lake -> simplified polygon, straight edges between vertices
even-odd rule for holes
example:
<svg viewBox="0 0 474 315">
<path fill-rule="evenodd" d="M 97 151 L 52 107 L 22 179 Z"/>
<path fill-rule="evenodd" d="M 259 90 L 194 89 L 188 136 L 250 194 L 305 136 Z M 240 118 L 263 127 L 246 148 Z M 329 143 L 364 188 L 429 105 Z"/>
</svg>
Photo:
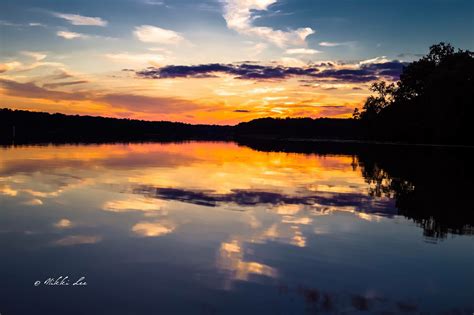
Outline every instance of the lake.
<svg viewBox="0 0 474 315">
<path fill-rule="evenodd" d="M 414 148 L 387 146 L 356 147 L 311 143 L 288 144 L 216 142 L 185 142 L 181 143 L 161 143 L 7 146 L 0 149 L 0 314 L 220 314 L 417 313 L 472 314 L 474 310 L 474 263 L 473 156 L 469 149 Z"/>
</svg>

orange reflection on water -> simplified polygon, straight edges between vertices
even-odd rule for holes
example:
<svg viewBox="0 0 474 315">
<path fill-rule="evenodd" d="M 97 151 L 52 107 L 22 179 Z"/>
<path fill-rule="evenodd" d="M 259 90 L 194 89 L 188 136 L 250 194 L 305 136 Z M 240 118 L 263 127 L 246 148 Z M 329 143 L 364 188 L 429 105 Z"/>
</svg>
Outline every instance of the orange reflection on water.
<svg viewBox="0 0 474 315">
<path fill-rule="evenodd" d="M 300 248 L 309 246 L 309 233 L 316 235 L 327 232 L 324 227 L 318 227 L 318 215 L 334 210 L 356 212 L 355 207 L 350 205 L 321 205 L 303 198 L 315 195 L 334 199 L 334 194 L 368 194 L 368 186 L 358 170 L 353 169 L 353 156 L 312 155 L 277 152 L 261 152 L 229 142 L 191 142 L 182 143 L 110 144 L 94 145 L 30 146 L 1 149 L 0 164 L 0 193 L 3 198 L 16 198 L 21 205 L 49 206 L 58 203 L 65 209 L 74 208 L 79 200 L 82 209 L 94 209 L 108 215 L 103 218 L 105 224 L 113 224 L 112 216 L 118 217 L 133 214 L 126 222 L 126 231 L 132 236 L 155 238 L 177 233 L 195 220 L 211 225 L 226 222 L 239 223 L 243 227 L 228 233 L 228 237 L 220 243 L 216 260 L 217 269 L 229 274 L 231 279 L 248 281 L 254 274 L 270 278 L 278 278 L 278 270 L 274 267 L 248 258 L 245 254 L 249 244 L 263 244 L 269 242 L 277 242 Z M 76 235 L 71 227 L 96 225 L 95 220 L 85 215 L 77 219 L 63 217 L 50 224 L 65 234 L 56 241 L 57 245 L 93 244 L 102 240 L 101 235 Z M 360 214 L 360 219 L 366 220 L 372 216 Z"/>
<path fill-rule="evenodd" d="M 241 147 L 233 143 L 193 142 L 184 144 L 162 144 L 156 143 L 144 144 L 117 144 L 77 146 L 72 145 L 60 146 L 37 146 L 18 147 L 13 150 L 3 149 L 0 161 L 0 177 L 21 173 L 69 170 L 71 175 L 89 172 L 82 177 L 109 182 L 115 182 L 115 175 L 124 175 L 116 172 L 134 169 L 126 174 L 128 183 L 152 185 L 163 187 L 174 187 L 178 186 L 199 189 L 211 189 L 218 193 L 227 193 L 236 189 L 254 189 L 273 188 L 287 192 L 297 193 L 296 187 L 305 186 L 309 190 L 340 192 L 362 191 L 367 186 L 359 173 L 353 171 L 351 166 L 352 158 L 348 156 L 322 156 L 285 153 L 270 153 L 258 152 L 245 147 Z M 1 184 L 2 194 L 15 194 L 15 185 Z M 37 195 L 41 193 L 35 190 Z"/>
</svg>

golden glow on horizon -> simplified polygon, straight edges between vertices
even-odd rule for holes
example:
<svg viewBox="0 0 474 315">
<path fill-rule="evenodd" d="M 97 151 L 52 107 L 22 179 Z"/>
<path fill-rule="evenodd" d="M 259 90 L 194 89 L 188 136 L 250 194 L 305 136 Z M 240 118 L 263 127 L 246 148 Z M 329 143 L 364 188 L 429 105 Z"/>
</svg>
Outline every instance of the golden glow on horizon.
<svg viewBox="0 0 474 315">
<path fill-rule="evenodd" d="M 165 120 L 195 123 L 232 124 L 262 117 L 350 117 L 354 108 L 360 106 L 368 95 L 367 84 L 353 84 L 327 81 L 319 83 L 303 83 L 301 78 L 290 78 L 282 80 L 248 80 L 236 79 L 228 75 L 220 74 L 216 77 L 195 79 L 187 78 L 163 79 L 156 80 L 137 78 L 133 72 L 121 71 L 83 73 L 70 70 L 70 66 L 39 61 L 29 64 L 20 64 L 7 67 L 4 63 L 6 71 L 0 72 L 0 96 L 2 100 L 0 107 L 28 110 L 64 113 L 150 120 Z"/>
</svg>

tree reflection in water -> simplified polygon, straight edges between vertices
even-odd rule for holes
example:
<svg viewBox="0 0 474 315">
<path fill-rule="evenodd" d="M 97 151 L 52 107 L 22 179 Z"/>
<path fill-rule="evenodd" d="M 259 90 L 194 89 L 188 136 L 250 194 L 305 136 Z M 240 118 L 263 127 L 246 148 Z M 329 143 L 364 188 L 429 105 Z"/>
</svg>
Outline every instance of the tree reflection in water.
<svg viewBox="0 0 474 315">
<path fill-rule="evenodd" d="M 300 141 L 252 141 L 241 139 L 239 143 L 261 151 L 268 151 L 310 153 L 321 155 L 353 155 L 353 168 L 359 168 L 369 187 L 369 195 L 375 197 L 386 197 L 394 199 L 398 213 L 412 220 L 423 229 L 424 236 L 432 238 L 445 238 L 449 234 L 474 234 L 474 207 L 471 197 L 474 186 L 474 152 L 473 148 L 453 147 L 382 145 L 358 143 L 316 142 L 311 143 Z"/>
</svg>

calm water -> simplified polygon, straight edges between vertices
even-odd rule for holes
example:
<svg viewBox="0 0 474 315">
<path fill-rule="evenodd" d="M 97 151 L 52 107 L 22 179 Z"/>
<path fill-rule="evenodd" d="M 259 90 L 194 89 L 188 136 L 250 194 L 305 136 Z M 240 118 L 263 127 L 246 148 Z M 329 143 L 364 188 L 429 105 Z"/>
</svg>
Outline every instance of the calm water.
<svg viewBox="0 0 474 315">
<path fill-rule="evenodd" d="M 472 314 L 474 310 L 474 253 L 471 160 L 451 160 L 444 155 L 439 159 L 432 153 L 397 152 L 398 156 L 388 153 L 319 151 L 311 147 L 308 153 L 271 152 L 230 143 L 193 142 L 177 143 L 40 146 L 6 147 L 0 150 L 0 314 L 259 314 L 449 312 Z M 44 280 L 69 275 L 70 286 L 47 286 Z M 83 276 L 87 286 L 72 286 L 72 282 Z"/>
</svg>

